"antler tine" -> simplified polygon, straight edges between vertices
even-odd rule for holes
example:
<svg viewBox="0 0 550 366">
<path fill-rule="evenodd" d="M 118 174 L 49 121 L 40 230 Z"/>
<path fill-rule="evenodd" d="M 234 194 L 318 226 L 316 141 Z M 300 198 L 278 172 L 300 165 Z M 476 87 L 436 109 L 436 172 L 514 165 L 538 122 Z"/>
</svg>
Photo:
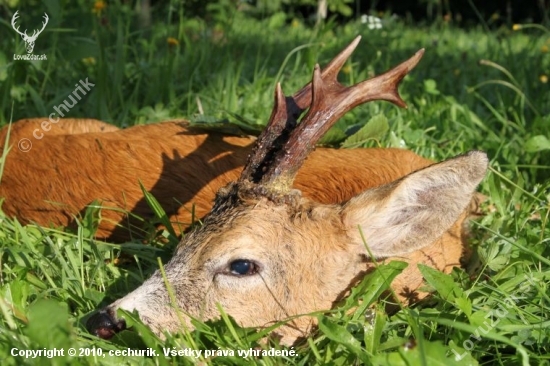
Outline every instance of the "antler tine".
<svg viewBox="0 0 550 366">
<path fill-rule="evenodd" d="M 337 82 L 337 76 L 345 63 L 354 51 L 361 40 L 361 36 L 357 36 L 352 42 L 333 59 L 329 63 L 321 72 L 321 77 L 325 83 L 328 82 L 332 83 Z M 294 94 L 293 98 L 302 111 L 308 108 L 311 103 L 311 97 L 312 83 L 310 82 L 302 89 Z"/>
<path fill-rule="evenodd" d="M 32 35 L 31 38 L 35 36 L 38 36 L 45 28 L 48 23 L 49 19 L 48 15 L 45 13 L 43 17 L 44 19 L 44 21 L 42 23 L 42 29 L 38 30 L 34 30 Z"/>
<path fill-rule="evenodd" d="M 44 13 L 43 19 L 44 17 L 43 25 L 42 29 L 38 32 L 40 33 L 44 30 L 47 24 L 48 24 L 49 18 L 47 14 L 48 13 Z"/>
<path fill-rule="evenodd" d="M 266 126 L 258 138 L 248 158 L 247 162 L 239 179 L 241 181 L 248 180 L 256 183 L 262 175 L 263 168 L 267 164 L 268 157 L 272 156 L 275 152 L 274 142 L 283 135 L 284 131 L 295 127 L 295 121 L 289 120 L 286 99 L 282 91 L 280 83 L 276 84 L 274 106 L 269 120 Z"/>
<path fill-rule="evenodd" d="M 385 100 L 393 103 L 401 107 L 406 107 L 405 103 L 398 94 L 397 88 L 399 83 L 410 70 L 416 66 L 424 53 L 424 49 L 420 49 L 414 56 L 387 72 L 383 74 L 350 87 L 345 87 L 334 79 L 331 83 L 326 83 L 317 65 L 313 75 L 313 98 L 310 109 L 301 122 L 294 130 L 280 153 L 261 178 L 261 183 L 278 191 L 285 192 L 289 191 L 296 173 L 305 160 L 308 154 L 315 146 L 317 142 L 337 120 L 350 110 L 359 105 L 374 100 Z"/>
<path fill-rule="evenodd" d="M 13 16 L 11 21 L 12 27 L 18 34 L 22 35 L 26 35 L 26 29 L 24 33 L 23 33 L 19 31 L 19 26 L 16 27 L 16 21 L 18 17 L 19 19 L 18 11 L 16 11 Z"/>
<path fill-rule="evenodd" d="M 241 175 L 240 181 L 247 180 L 254 182 L 258 182 L 276 154 L 287 140 L 290 133 L 296 126 L 297 121 L 301 114 L 310 106 L 312 99 L 312 83 L 310 82 L 297 92 L 291 97 L 285 97 L 281 89 L 280 82 L 276 85 L 274 106 L 268 123 L 260 135 Z M 333 59 L 329 63 L 321 72 L 321 76 L 325 82 L 332 84 L 337 81 L 337 76 L 344 64 L 353 52 L 361 40 L 361 36 L 357 36 L 352 42 Z"/>
</svg>

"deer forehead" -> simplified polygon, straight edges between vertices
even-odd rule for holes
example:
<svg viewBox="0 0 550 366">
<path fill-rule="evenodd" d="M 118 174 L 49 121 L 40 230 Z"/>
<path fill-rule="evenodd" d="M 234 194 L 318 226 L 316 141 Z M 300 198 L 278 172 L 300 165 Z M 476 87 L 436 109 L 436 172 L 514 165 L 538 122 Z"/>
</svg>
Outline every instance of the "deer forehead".
<svg viewBox="0 0 550 366">
<path fill-rule="evenodd" d="M 261 197 L 259 200 L 235 207 L 205 219 L 205 224 L 182 240 L 175 255 L 184 258 L 188 265 L 205 267 L 211 269 L 237 259 L 261 260 L 274 262 L 307 250 L 310 256 L 321 256 L 324 252 L 332 250 L 343 250 L 346 241 L 341 238 L 346 235 L 339 212 L 339 206 L 317 204 L 303 198 L 298 206 L 292 207 L 275 203 Z"/>
</svg>

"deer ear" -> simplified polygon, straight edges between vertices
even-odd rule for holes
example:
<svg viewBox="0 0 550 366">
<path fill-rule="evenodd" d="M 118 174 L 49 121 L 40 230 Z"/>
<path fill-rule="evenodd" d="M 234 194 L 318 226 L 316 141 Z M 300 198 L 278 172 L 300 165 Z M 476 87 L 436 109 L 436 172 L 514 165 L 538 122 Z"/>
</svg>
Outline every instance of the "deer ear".
<svg viewBox="0 0 550 366">
<path fill-rule="evenodd" d="M 479 151 L 474 151 L 420 170 L 387 185 L 368 190 L 356 196 L 342 206 L 342 218 L 353 244 L 364 251 L 364 245 L 358 227 L 361 227 L 366 243 L 375 257 L 382 257 L 402 255 L 426 247 L 432 243 L 454 224 L 469 205 L 476 187 L 485 175 L 488 164 L 486 153 Z"/>
</svg>

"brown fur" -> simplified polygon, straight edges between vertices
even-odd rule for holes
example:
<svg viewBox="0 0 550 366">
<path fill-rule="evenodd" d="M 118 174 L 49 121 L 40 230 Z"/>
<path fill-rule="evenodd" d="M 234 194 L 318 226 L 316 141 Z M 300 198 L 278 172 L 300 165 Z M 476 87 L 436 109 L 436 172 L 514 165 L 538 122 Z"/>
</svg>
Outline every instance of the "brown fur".
<svg viewBox="0 0 550 366">
<path fill-rule="evenodd" d="M 184 229 L 191 223 L 193 204 L 196 218 L 201 218 L 210 210 L 215 194 L 220 187 L 238 178 L 255 138 L 229 136 L 188 127 L 186 120 L 136 126 L 123 130 L 96 120 L 61 119 L 39 140 L 34 139 L 33 133 L 45 119 L 28 119 L 13 123 L 9 144 L 13 146 L 7 157 L 0 187 L 0 196 L 5 198 L 2 208 L 8 216 L 16 217 L 23 223 L 35 222 L 41 225 L 71 226 L 75 218 L 96 198 L 106 208 L 102 212 L 102 220 L 96 236 L 113 241 L 128 240 L 128 226 L 139 232 L 139 222 L 133 221 L 117 209 L 123 209 L 146 219 L 151 219 L 153 215 L 145 201 L 138 181 L 157 198 L 178 231 Z M 342 150 L 317 148 L 308 159 L 293 185 L 307 197 L 322 203 L 332 203 L 345 201 L 363 190 L 398 178 L 432 163 L 408 151 L 396 149 L 366 149 Z M 16 143 L 22 138 L 29 138 L 33 144 L 31 151 L 20 152 Z M 8 126 L 0 130 L 0 145 L 4 144 Z M 392 163 L 400 160 L 399 166 Z"/>
</svg>

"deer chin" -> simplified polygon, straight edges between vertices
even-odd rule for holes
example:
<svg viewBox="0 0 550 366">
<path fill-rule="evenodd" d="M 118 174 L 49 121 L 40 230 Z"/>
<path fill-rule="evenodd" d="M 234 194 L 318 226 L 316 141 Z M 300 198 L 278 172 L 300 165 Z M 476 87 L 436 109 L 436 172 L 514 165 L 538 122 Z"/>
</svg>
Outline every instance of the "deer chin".
<svg viewBox="0 0 550 366">
<path fill-rule="evenodd" d="M 188 317 L 184 315 L 186 312 L 180 311 L 183 316 L 179 317 L 177 311 L 170 304 L 168 293 L 165 289 L 164 284 L 155 281 L 155 275 L 141 286 L 129 294 L 108 306 L 91 316 L 87 322 L 86 327 L 91 330 L 96 336 L 106 339 L 110 339 L 117 333 L 124 330 L 132 330 L 127 325 L 125 318 L 120 314 L 119 310 L 123 310 L 128 313 L 136 313 L 143 324 L 147 326 L 158 336 L 163 340 L 165 332 L 175 333 L 179 330 L 185 329 L 192 330 L 193 327 Z"/>
</svg>

